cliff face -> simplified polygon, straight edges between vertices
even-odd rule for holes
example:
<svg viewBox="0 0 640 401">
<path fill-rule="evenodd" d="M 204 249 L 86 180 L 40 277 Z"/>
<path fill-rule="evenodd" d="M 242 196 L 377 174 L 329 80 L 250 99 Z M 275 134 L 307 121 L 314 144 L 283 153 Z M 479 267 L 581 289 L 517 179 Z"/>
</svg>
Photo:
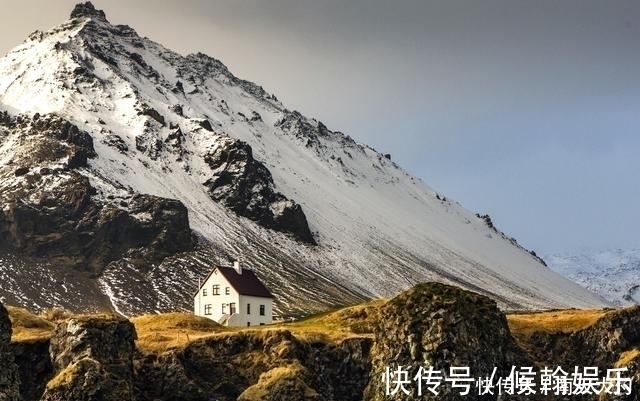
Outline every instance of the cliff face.
<svg viewBox="0 0 640 401">
<path fill-rule="evenodd" d="M 80 171 L 88 166 L 87 160 L 96 156 L 92 136 L 57 115 L 36 115 L 32 117 L 22 116 L 0 118 L 0 138 L 19 144 L 10 161 L 0 167 L 0 199 L 4 205 L 0 213 L 0 249 L 47 260 L 53 264 L 99 274 L 108 263 L 126 256 L 158 262 L 168 255 L 190 250 L 192 246 L 187 209 L 180 201 L 149 195 L 130 193 L 123 189 L 120 197 L 98 197 L 98 191 Z"/>
<path fill-rule="evenodd" d="M 504 315 L 489 298 L 453 287 L 435 283 L 419 285 L 376 308 L 376 314 L 362 313 L 362 322 L 355 322 L 359 315 L 351 313 L 343 323 L 357 329 L 346 338 L 330 341 L 316 333 L 301 331 L 300 326 L 276 329 L 232 331 L 216 328 L 181 345 L 154 349 L 136 346 L 136 329 L 130 321 L 108 317 L 73 318 L 58 322 L 50 337 L 28 342 L 15 341 L 10 347 L 11 329 L 4 307 L 0 311 L 0 401 L 46 401 L 107 400 L 255 401 L 260 400 L 280 401 L 443 400 L 555 400 L 563 397 L 477 395 L 473 384 L 469 395 L 461 395 L 445 383 L 440 387 L 438 395 L 418 395 L 416 383 L 412 379 L 421 367 L 430 367 L 447 372 L 450 367 L 470 367 L 471 378 L 490 376 L 495 366 L 497 377 L 506 377 L 512 366 L 597 366 L 602 369 L 627 366 L 634 381 L 631 395 L 609 396 L 571 396 L 575 401 L 597 400 L 638 401 L 640 367 L 640 307 L 609 312 L 589 327 L 572 333 L 534 333 L 526 344 L 517 344 L 512 337 Z M 401 391 L 387 396 L 383 378 L 387 367 L 393 370 L 401 365 L 408 373 L 408 395 Z M 146 333 L 145 341 L 155 338 L 162 342 L 166 333 Z M 184 330 L 177 330 L 172 336 L 184 336 Z"/>
<path fill-rule="evenodd" d="M 20 381 L 17 366 L 14 361 L 14 356 L 10 345 L 12 329 L 7 310 L 0 303 L 0 401 L 20 401 Z"/>
<path fill-rule="evenodd" d="M 598 400 L 640 400 L 640 306 L 634 306 L 607 314 L 590 326 L 573 333 L 548 333 L 538 332 L 534 334 L 528 344 L 528 348 L 533 358 L 550 366 L 584 366 L 597 367 L 601 373 L 611 368 L 626 367 L 630 370 L 627 377 L 632 377 L 632 391 L 630 395 L 620 396 L 606 395 Z M 576 396 L 571 399 L 577 400 L 589 400 L 594 398 Z"/>
<path fill-rule="evenodd" d="M 42 397 L 47 383 L 53 377 L 54 371 L 51 359 L 49 354 L 50 342 L 48 338 L 44 338 L 36 341 L 17 341 L 12 343 L 12 350 L 15 358 L 15 362 L 18 367 L 18 371 L 20 380 L 20 393 L 24 401 L 38 401 Z"/>
<path fill-rule="evenodd" d="M 286 330 L 224 334 L 193 343 L 181 351 L 169 354 L 147 356 L 136 363 L 136 389 L 138 398 L 148 397 L 155 399 L 170 400 L 174 399 L 199 401 L 212 400 L 240 400 L 245 401 L 270 400 L 274 401 L 297 400 L 332 400 L 357 401 L 362 399 L 362 392 L 369 378 L 369 366 L 368 357 L 371 341 L 366 338 L 347 340 L 339 344 L 314 343 L 298 339 Z"/>
<path fill-rule="evenodd" d="M 56 373 L 55 377 L 49 381 L 42 399 L 43 401 L 90 400 L 116 401 L 133 399 L 133 362 L 136 334 L 133 324 L 126 320 L 89 318 L 91 319 L 71 319 L 60 324 L 55 329 L 50 345 L 50 354 Z"/>
</svg>

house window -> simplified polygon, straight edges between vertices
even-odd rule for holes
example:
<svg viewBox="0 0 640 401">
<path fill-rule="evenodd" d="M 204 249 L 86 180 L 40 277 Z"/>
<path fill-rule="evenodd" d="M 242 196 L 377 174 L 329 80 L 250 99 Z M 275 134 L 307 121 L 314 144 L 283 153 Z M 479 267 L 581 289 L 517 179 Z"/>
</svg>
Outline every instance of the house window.
<svg viewBox="0 0 640 401">
<path fill-rule="evenodd" d="M 225 295 L 230 295 L 230 287 L 225 287 Z"/>
<path fill-rule="evenodd" d="M 250 315 L 251 313 L 251 308 L 249 302 L 247 305 L 247 315 Z"/>
<path fill-rule="evenodd" d="M 260 316 L 265 316 L 265 305 L 260 305 L 260 309 L 259 312 Z"/>
<path fill-rule="evenodd" d="M 264 326 L 266 324 L 264 323 L 260 323 L 260 326 Z"/>
<path fill-rule="evenodd" d="M 227 304 L 223 303 L 222 306 L 222 313 L 223 315 L 226 314 L 226 310 L 225 309 Z"/>
<path fill-rule="evenodd" d="M 206 304 L 204 307 L 204 314 L 207 315 L 211 315 L 212 313 L 212 305 L 210 304 Z"/>
<path fill-rule="evenodd" d="M 205 296 L 207 296 L 207 291 L 205 287 L 202 291 L 202 295 Z"/>
<path fill-rule="evenodd" d="M 219 295 L 220 285 L 218 284 L 214 284 L 216 285 L 213 285 L 212 291 L 212 295 Z"/>
<path fill-rule="evenodd" d="M 247 322 L 247 327 L 250 327 L 251 326 L 251 322 Z"/>
<path fill-rule="evenodd" d="M 230 303 L 229 306 L 230 306 L 230 310 L 229 314 L 232 315 L 236 313 L 236 303 Z"/>
</svg>

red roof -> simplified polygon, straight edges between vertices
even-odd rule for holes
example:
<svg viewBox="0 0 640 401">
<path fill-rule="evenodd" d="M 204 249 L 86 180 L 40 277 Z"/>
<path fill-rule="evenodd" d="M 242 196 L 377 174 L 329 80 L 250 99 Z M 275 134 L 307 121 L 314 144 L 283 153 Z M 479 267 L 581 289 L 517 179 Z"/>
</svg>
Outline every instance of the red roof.
<svg viewBox="0 0 640 401">
<path fill-rule="evenodd" d="M 227 280 L 230 284 L 239 294 L 244 295 L 269 298 L 275 298 L 255 274 L 252 269 L 242 268 L 242 274 L 240 274 L 232 267 L 220 266 L 216 266 L 203 281 L 203 285 L 216 270 L 220 272 Z"/>
</svg>

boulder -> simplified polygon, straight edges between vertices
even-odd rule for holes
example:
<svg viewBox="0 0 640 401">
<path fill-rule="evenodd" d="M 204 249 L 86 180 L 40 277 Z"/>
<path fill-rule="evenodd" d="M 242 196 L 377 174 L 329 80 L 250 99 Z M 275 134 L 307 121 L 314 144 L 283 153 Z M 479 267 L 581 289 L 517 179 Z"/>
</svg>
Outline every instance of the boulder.
<svg viewBox="0 0 640 401">
<path fill-rule="evenodd" d="M 51 339 L 50 352 L 56 374 L 47 384 L 42 400 L 49 401 L 85 400 L 90 401 L 120 401 L 133 400 L 133 359 L 135 351 L 136 332 L 132 322 L 115 318 L 74 318 L 58 324 Z"/>
<path fill-rule="evenodd" d="M 449 401 L 458 400 L 481 400 L 496 399 L 497 395 L 491 397 L 477 395 L 477 389 L 471 384 L 469 394 L 460 395 L 461 388 L 454 388 L 444 380 L 437 389 L 438 395 L 434 395 L 424 388 L 420 397 L 417 382 L 412 379 L 420 372 L 420 368 L 426 369 L 430 367 L 441 372 L 440 377 L 450 377 L 450 368 L 469 368 L 469 378 L 491 377 L 494 367 L 498 369 L 495 377 L 507 377 L 512 365 L 528 367 L 510 334 L 505 315 L 497 308 L 496 302 L 484 296 L 458 288 L 438 283 L 426 283 L 418 285 L 394 298 L 382 307 L 379 324 L 375 331 L 375 340 L 372 351 L 372 369 L 369 384 L 365 393 L 365 399 L 374 401 L 391 400 L 414 400 L 421 399 Z M 401 389 L 392 395 L 387 395 L 386 383 L 382 380 L 388 368 L 392 372 L 399 368 L 406 372 L 410 382 L 403 387 L 410 393 L 406 395 Z M 392 381 L 388 381 L 392 392 L 395 387 Z"/>
</svg>

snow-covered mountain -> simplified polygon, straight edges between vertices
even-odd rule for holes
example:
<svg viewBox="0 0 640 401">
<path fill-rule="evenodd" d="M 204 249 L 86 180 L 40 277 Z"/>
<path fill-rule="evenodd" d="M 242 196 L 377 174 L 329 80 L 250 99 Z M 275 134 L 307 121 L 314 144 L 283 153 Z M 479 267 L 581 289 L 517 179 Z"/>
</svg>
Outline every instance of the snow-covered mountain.
<svg viewBox="0 0 640 401">
<path fill-rule="evenodd" d="M 578 251 L 546 256 L 545 259 L 553 270 L 582 285 L 586 288 L 600 295 L 609 301 L 616 305 L 640 304 L 640 249 L 614 249 L 613 250 L 585 251 Z"/>
<path fill-rule="evenodd" d="M 0 60 L 0 109 L 7 111 L 0 120 L 0 196 L 3 200 L 0 229 L 5 257 L 0 261 L 1 299 L 37 308 L 60 304 L 69 307 L 97 308 L 108 303 L 124 314 L 189 307 L 198 278 L 215 262 L 226 262 L 238 256 L 257 271 L 277 297 L 276 309 L 282 314 L 307 312 L 378 296 L 390 296 L 417 282 L 435 280 L 457 285 L 489 295 L 505 308 L 598 307 L 607 302 L 545 267 L 540 260 L 493 227 L 489 217 L 476 215 L 433 190 L 395 164 L 389 157 L 288 108 L 259 86 L 233 76 L 221 62 L 203 54 L 182 56 L 138 35 L 128 26 L 110 24 L 103 13 L 87 3 L 76 6 L 69 21 L 48 31 L 35 33 Z"/>
</svg>

